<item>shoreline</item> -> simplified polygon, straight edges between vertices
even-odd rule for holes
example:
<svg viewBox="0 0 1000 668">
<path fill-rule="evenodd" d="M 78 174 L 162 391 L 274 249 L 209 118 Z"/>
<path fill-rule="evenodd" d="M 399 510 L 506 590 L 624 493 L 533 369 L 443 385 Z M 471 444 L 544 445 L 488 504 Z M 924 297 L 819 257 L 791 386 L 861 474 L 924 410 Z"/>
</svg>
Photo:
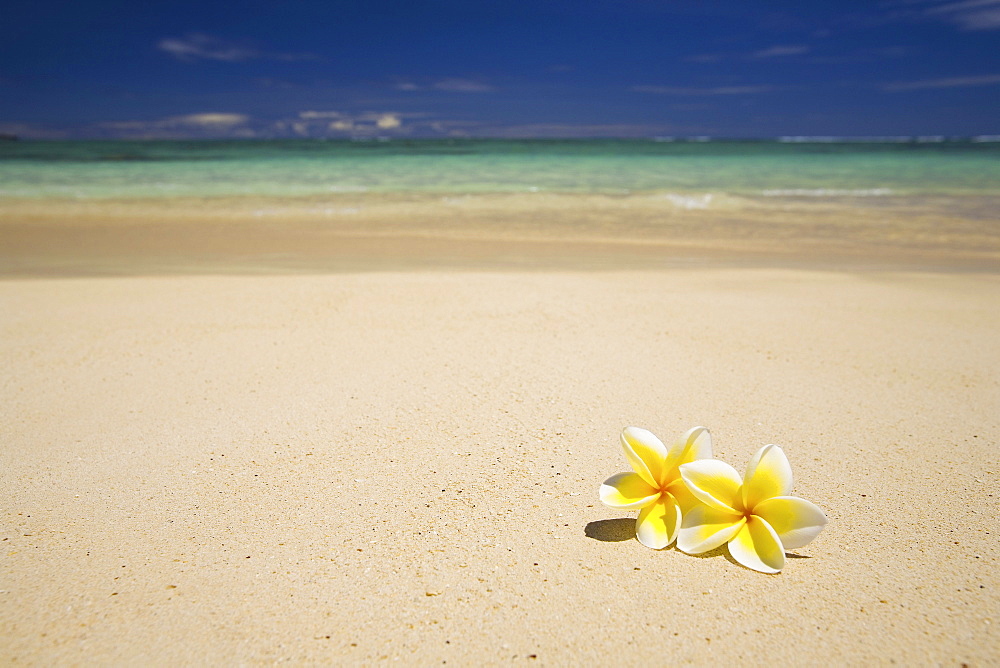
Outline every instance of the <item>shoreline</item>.
<svg viewBox="0 0 1000 668">
<path fill-rule="evenodd" d="M 344 195 L 322 198 L 237 198 L 91 201 L 0 199 L 0 277 L 40 277 L 52 275 L 157 275 L 195 273 L 311 273 L 400 270 L 644 269 L 683 266 L 761 266 L 871 270 L 1000 271 L 1000 230 L 988 208 L 1000 198 L 981 198 L 963 210 L 949 198 L 870 202 L 874 198 L 816 202 L 792 198 L 752 199 L 729 197 L 678 202 L 659 196 L 554 195 L 536 194 L 445 197 L 434 195 Z"/>
<path fill-rule="evenodd" d="M 814 255 L 804 255 L 800 249 L 786 253 L 740 251 L 681 244 L 651 244 L 644 242 L 520 242 L 412 237 L 342 237 L 326 249 L 300 248 L 262 255 L 194 252 L 163 255 L 161 246 L 153 253 L 90 254 L 83 258 L 70 250 L 64 254 L 20 255 L 0 261 L 0 281 L 185 276 L 312 276 L 377 273 L 383 274 L 432 273 L 557 273 L 576 272 L 595 273 L 696 271 L 701 270 L 780 270 L 827 273 L 882 274 L 945 274 L 1000 276 L 1000 258 L 911 253 L 887 257 L 873 251 L 865 255 L 831 252 L 828 248 Z"/>
</svg>

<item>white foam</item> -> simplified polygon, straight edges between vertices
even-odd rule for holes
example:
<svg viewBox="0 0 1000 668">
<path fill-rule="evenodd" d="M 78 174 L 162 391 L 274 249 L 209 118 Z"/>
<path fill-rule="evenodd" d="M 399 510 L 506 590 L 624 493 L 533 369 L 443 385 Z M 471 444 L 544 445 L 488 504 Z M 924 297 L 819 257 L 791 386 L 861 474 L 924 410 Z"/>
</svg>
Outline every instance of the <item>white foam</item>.
<svg viewBox="0 0 1000 668">
<path fill-rule="evenodd" d="M 795 136 L 782 136 L 777 138 L 778 143 L 907 143 L 913 141 L 913 138 L 909 136 Z"/>
<path fill-rule="evenodd" d="M 886 188 L 862 189 L 772 189 L 762 191 L 761 195 L 778 197 L 787 196 L 812 197 L 836 197 L 840 196 L 857 197 L 885 196 L 893 194 L 893 190 Z"/>
<path fill-rule="evenodd" d="M 356 193 L 367 192 L 368 188 L 364 186 L 344 185 L 335 184 L 327 187 L 326 189 L 328 192 L 341 193 Z"/>
<path fill-rule="evenodd" d="M 271 216 L 284 216 L 293 213 L 317 213 L 327 215 L 350 215 L 360 213 L 361 208 L 357 207 L 316 207 L 301 209 L 293 207 L 287 207 L 283 208 L 269 208 L 257 209 L 252 212 L 254 216 L 258 217 Z"/>
<path fill-rule="evenodd" d="M 703 209 L 707 209 L 715 197 L 710 193 L 699 195 L 683 195 L 672 193 L 668 193 L 657 196 L 658 199 L 665 199 L 672 203 L 675 207 L 687 210 Z"/>
</svg>

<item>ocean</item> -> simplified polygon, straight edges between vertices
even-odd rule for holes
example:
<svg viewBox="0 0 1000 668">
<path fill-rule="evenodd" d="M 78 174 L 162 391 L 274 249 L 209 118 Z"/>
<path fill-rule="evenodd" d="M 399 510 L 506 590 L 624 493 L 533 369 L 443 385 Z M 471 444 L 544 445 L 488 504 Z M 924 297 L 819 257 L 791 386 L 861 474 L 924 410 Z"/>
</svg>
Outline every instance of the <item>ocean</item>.
<svg viewBox="0 0 1000 668">
<path fill-rule="evenodd" d="M 756 141 L 752 142 L 621 140 L 466 140 L 317 141 L 311 140 L 240 141 L 90 141 L 68 142 L 18 141 L 0 142 L 0 198 L 98 200 L 102 199 L 199 198 L 253 196 L 289 198 L 354 193 L 498 194 L 531 192 L 609 194 L 663 193 L 698 203 L 697 197 L 713 194 L 760 198 L 955 197 L 1000 197 L 1000 142 L 802 142 Z"/>
</svg>

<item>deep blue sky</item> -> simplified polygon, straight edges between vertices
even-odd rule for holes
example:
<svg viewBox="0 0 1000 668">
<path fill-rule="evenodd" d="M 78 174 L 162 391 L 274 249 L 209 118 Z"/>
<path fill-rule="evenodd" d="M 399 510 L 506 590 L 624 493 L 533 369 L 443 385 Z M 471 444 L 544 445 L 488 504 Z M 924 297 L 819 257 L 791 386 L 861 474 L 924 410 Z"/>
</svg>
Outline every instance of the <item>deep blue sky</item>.
<svg viewBox="0 0 1000 668">
<path fill-rule="evenodd" d="M 0 23 L 0 131 L 35 137 L 368 136 L 725 136 L 729 137 L 955 135 L 1000 134 L 1000 0 L 888 0 L 883 2 L 588 0 L 459 0 L 268 2 L 81 0 L 74 2 L 7 0 Z"/>
</svg>

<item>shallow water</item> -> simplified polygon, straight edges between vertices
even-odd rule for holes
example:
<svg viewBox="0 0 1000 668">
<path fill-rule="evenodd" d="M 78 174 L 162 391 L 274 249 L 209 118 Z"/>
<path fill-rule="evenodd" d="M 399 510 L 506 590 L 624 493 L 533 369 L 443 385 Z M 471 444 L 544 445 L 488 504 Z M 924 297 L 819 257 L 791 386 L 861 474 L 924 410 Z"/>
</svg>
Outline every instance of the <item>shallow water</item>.
<svg viewBox="0 0 1000 668">
<path fill-rule="evenodd" d="M 0 144 L 0 197 L 95 199 L 252 196 L 293 197 L 351 193 L 431 193 L 454 194 L 541 192 L 574 193 L 661 193 L 681 197 L 696 208 L 707 194 L 766 197 L 827 199 L 908 196 L 1000 196 L 1000 143 L 943 142 L 939 143 L 875 143 L 671 142 L 599 140 L 573 141 L 432 140 L 418 141 L 281 141 L 143 142 L 9 142 Z"/>
</svg>

